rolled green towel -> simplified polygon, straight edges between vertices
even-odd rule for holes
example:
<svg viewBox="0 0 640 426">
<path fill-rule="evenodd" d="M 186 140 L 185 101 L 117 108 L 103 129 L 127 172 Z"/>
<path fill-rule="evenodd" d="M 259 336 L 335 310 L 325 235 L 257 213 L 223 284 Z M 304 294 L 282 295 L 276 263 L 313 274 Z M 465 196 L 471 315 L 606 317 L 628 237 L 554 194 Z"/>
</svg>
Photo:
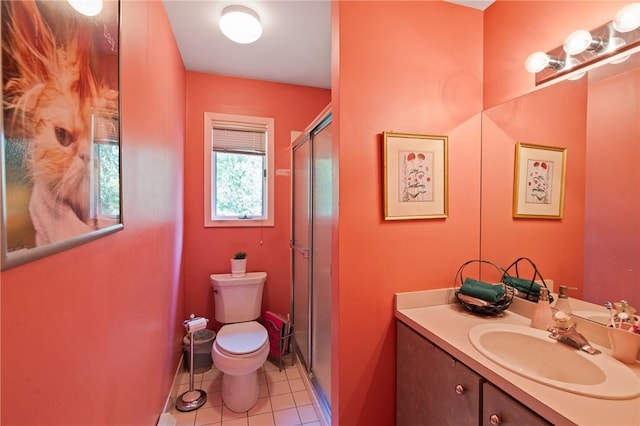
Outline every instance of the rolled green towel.
<svg viewBox="0 0 640 426">
<path fill-rule="evenodd" d="M 529 279 L 524 279 L 517 277 L 505 276 L 503 280 L 505 284 L 515 288 L 519 291 L 527 293 L 534 296 L 539 296 L 541 286 L 535 282 L 531 285 L 532 281 Z"/>
<path fill-rule="evenodd" d="M 504 296 L 505 292 L 503 285 L 494 285 L 486 283 L 469 278 L 466 277 L 460 289 L 460 293 L 490 302 L 496 302 Z"/>
</svg>

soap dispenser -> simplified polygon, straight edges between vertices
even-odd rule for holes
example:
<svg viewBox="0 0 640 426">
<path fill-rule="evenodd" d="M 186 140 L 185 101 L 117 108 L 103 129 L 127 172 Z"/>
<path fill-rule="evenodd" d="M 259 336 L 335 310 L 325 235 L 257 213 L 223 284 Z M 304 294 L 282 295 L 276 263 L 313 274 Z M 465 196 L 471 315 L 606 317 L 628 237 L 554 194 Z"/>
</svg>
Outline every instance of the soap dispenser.
<svg viewBox="0 0 640 426">
<path fill-rule="evenodd" d="M 563 311 L 567 313 L 567 314 L 571 314 L 572 312 L 567 293 L 569 289 L 575 290 L 576 288 L 561 285 L 560 287 L 559 285 L 558 299 L 554 307 L 558 311 Z"/>
<path fill-rule="evenodd" d="M 540 290 L 539 298 L 533 314 L 530 326 L 534 328 L 540 329 L 546 331 L 549 327 L 554 325 L 553 314 L 550 304 L 549 299 L 549 292 L 547 288 L 543 287 Z"/>
</svg>

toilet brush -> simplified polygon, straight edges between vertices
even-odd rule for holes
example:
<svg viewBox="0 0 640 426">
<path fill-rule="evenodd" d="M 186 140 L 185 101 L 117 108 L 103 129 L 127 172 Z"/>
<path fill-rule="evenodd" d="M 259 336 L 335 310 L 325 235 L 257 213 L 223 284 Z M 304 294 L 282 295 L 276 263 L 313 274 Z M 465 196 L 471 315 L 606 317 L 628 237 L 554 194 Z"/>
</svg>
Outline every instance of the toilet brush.
<svg viewBox="0 0 640 426">
<path fill-rule="evenodd" d="M 176 408 L 180 411 L 186 412 L 195 410 L 199 408 L 206 402 L 207 396 L 203 390 L 198 389 L 194 389 L 193 377 L 194 373 L 194 343 L 195 337 L 194 333 L 199 330 L 206 328 L 208 321 L 208 319 L 200 317 L 196 318 L 192 313 L 190 319 L 183 322 L 187 332 L 190 334 L 190 361 L 189 365 L 190 369 L 189 374 L 189 390 L 180 395 L 177 399 L 176 404 Z"/>
</svg>

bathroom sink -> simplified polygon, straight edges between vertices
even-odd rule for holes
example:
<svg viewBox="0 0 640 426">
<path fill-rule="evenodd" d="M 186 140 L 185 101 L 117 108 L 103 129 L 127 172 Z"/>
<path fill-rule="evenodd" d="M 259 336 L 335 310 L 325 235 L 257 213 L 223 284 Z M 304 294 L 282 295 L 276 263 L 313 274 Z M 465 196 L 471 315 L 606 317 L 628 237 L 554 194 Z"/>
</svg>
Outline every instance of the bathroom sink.
<svg viewBox="0 0 640 426">
<path fill-rule="evenodd" d="M 570 346 L 551 339 L 548 332 L 528 327 L 506 324 L 481 324 L 470 329 L 469 338 L 472 344 L 480 353 L 501 366 L 527 378 L 552 387 L 574 393 L 604 399 L 629 399 L 640 395 L 640 381 L 637 375 L 628 367 L 606 354 L 589 355 Z"/>
</svg>

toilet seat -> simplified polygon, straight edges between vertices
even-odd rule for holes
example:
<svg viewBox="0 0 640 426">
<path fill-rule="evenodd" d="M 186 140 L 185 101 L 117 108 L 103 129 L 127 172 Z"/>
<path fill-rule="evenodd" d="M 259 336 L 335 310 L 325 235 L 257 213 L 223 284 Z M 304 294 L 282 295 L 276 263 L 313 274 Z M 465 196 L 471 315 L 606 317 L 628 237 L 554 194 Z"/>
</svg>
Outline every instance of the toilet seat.
<svg viewBox="0 0 640 426">
<path fill-rule="evenodd" d="M 267 342 L 268 338 L 267 330 L 262 325 L 255 321 L 245 322 L 224 325 L 217 333 L 215 343 L 221 352 L 231 356 L 248 355 L 260 350 Z"/>
</svg>

